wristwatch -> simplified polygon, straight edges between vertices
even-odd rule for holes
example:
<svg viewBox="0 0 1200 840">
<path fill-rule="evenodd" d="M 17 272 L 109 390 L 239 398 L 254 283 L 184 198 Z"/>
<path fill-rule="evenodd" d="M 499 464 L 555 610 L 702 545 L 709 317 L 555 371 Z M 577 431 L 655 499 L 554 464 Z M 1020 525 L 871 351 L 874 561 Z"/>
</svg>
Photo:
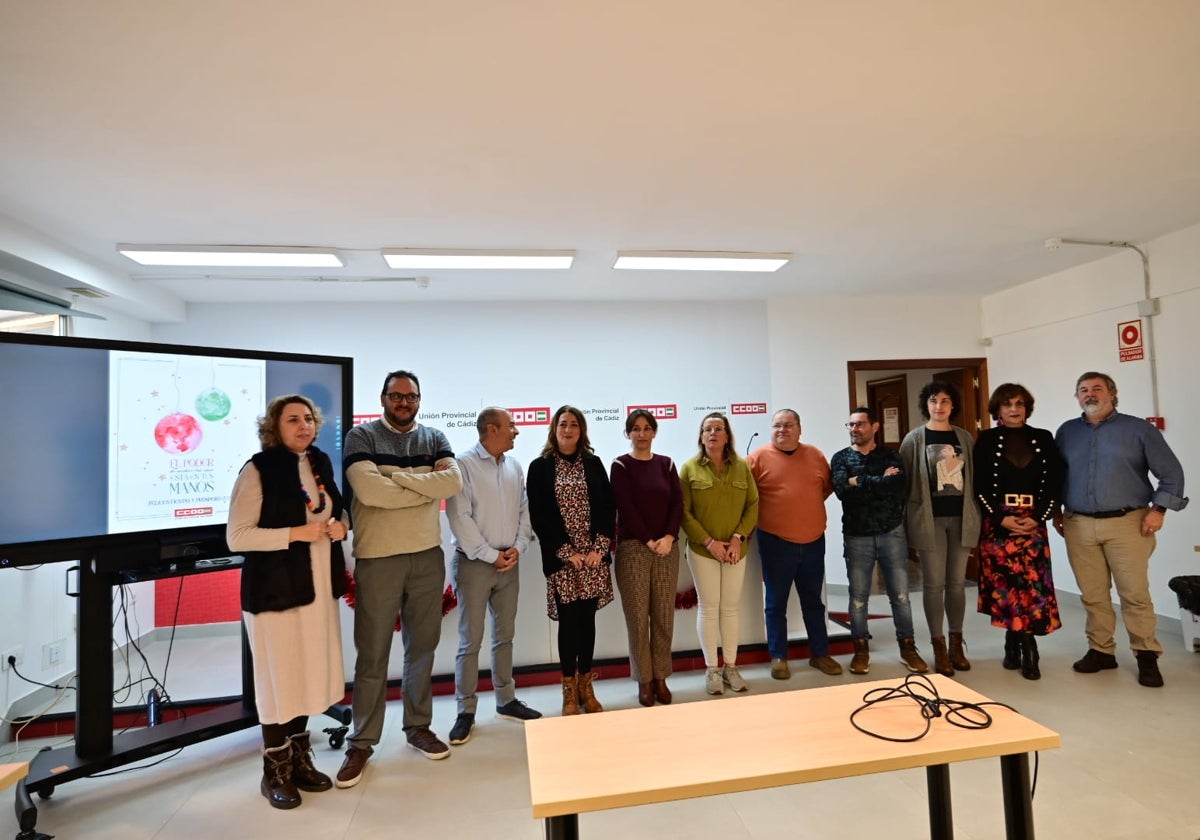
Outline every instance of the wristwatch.
<svg viewBox="0 0 1200 840">
<path fill-rule="evenodd" d="M 1165 506 L 1158 504 L 1153 504 L 1151 507 L 1152 510 L 1156 512 L 1165 514 L 1166 510 Z"/>
</svg>

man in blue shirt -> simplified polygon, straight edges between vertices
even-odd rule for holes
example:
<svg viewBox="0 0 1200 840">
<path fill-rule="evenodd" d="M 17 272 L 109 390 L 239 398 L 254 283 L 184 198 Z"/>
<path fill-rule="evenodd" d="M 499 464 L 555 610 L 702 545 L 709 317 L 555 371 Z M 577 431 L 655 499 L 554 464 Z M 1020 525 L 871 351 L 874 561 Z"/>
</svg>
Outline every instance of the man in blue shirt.
<svg viewBox="0 0 1200 840">
<path fill-rule="evenodd" d="M 449 736 L 451 745 L 465 744 L 470 738 L 477 708 L 478 658 L 484 630 L 485 614 L 490 611 L 492 618 L 491 669 L 497 716 L 524 722 L 542 716 L 515 697 L 512 651 L 519 592 L 518 560 L 528 549 L 532 534 L 522 466 L 508 455 L 519 432 L 509 411 L 492 406 L 480 412 L 476 424 L 480 442 L 457 460 L 464 484 L 459 494 L 447 500 L 447 515 L 456 548 L 451 567 L 459 603 L 459 641 L 455 673 L 458 716 Z"/>
<path fill-rule="evenodd" d="M 1055 518 L 1055 527 L 1066 540 L 1069 558 L 1087 615 L 1085 631 L 1090 645 L 1086 655 L 1072 666 L 1077 672 L 1090 673 L 1117 668 L 1114 636 L 1117 621 L 1111 598 L 1111 585 L 1115 583 L 1121 603 L 1123 621 L 1138 662 L 1140 684 L 1156 688 L 1164 684 L 1156 661 L 1163 648 L 1156 637 L 1156 616 L 1150 593 L 1148 565 L 1168 509 L 1178 511 L 1186 507 L 1183 467 L 1157 428 L 1139 418 L 1117 412 L 1117 388 L 1111 376 L 1090 370 L 1077 379 L 1076 395 L 1083 414 L 1060 425 L 1055 439 L 1067 466 L 1063 513 Z M 1157 489 L 1150 484 L 1150 473 L 1158 479 Z"/>
</svg>

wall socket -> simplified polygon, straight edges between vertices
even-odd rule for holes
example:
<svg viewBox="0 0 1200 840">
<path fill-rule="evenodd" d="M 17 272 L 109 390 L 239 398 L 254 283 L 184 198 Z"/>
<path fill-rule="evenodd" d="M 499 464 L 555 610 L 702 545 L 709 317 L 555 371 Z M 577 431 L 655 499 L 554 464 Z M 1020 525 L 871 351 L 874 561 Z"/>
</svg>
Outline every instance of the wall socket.
<svg viewBox="0 0 1200 840">
<path fill-rule="evenodd" d="M 15 657 L 16 665 L 20 666 L 24 664 L 24 655 L 23 646 L 17 646 L 6 650 L 0 655 L 0 670 L 5 671 L 10 670 L 9 657 Z"/>
<path fill-rule="evenodd" d="M 53 642 L 44 644 L 42 648 L 42 670 L 47 670 L 57 665 L 61 664 L 64 658 L 66 642 L 65 639 L 60 639 Z"/>
</svg>

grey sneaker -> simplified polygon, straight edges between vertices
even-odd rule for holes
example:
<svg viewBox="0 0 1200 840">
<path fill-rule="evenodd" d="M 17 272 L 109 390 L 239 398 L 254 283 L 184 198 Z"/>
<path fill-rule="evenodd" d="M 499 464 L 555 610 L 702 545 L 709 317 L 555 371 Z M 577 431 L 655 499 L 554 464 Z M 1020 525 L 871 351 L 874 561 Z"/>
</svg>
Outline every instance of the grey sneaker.
<svg viewBox="0 0 1200 840">
<path fill-rule="evenodd" d="M 706 692 L 711 695 L 720 695 L 724 693 L 724 685 L 721 668 L 711 667 L 706 669 Z"/>
<path fill-rule="evenodd" d="M 459 713 L 455 723 L 450 731 L 449 738 L 450 745 L 461 745 L 466 743 L 470 740 L 476 716 L 472 713 Z"/>
<path fill-rule="evenodd" d="M 496 715 L 503 718 L 522 722 L 542 718 L 542 713 L 529 707 L 520 700 L 515 699 L 496 708 Z"/>
<path fill-rule="evenodd" d="M 427 727 L 418 727 L 407 732 L 407 742 L 409 747 L 421 753 L 426 757 L 432 760 L 439 760 L 448 757 L 450 753 L 449 747 L 444 743 Z"/>
<path fill-rule="evenodd" d="M 722 677 L 724 684 L 728 685 L 733 692 L 744 692 L 748 690 L 748 686 L 746 682 L 735 665 L 725 664 Z"/>
</svg>

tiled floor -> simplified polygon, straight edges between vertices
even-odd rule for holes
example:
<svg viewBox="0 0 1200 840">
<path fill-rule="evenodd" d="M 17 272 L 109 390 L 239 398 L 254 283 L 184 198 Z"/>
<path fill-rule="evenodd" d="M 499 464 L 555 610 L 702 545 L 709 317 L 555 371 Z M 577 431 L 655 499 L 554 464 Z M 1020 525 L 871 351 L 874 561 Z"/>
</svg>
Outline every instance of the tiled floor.
<svg viewBox="0 0 1200 840">
<path fill-rule="evenodd" d="M 248 730 L 194 746 L 154 768 L 65 784 L 47 801 L 38 800 L 38 830 L 64 838 L 95 840 L 228 840 L 240 837 L 357 839 L 408 837 L 541 838 L 543 825 L 531 817 L 521 724 L 491 717 L 492 700 L 485 697 L 473 738 L 444 761 L 432 762 L 404 746 L 398 703 L 391 704 L 384 739 L 359 787 L 305 795 L 304 806 L 289 812 L 273 811 L 258 793 L 261 765 L 257 730 Z M 1094 675 L 1075 674 L 1069 664 L 1083 652 L 1082 613 L 1074 596 L 1063 597 L 1064 630 L 1042 641 L 1042 680 L 1033 683 L 1000 668 L 1003 634 L 977 615 L 969 617 L 967 640 L 975 668 L 959 677 L 964 684 L 1010 705 L 1063 734 L 1063 748 L 1042 753 L 1034 809 L 1039 837 L 1108 840 L 1195 840 L 1200 837 L 1200 750 L 1200 654 L 1186 652 L 1179 636 L 1163 633 L 1165 689 L 1140 688 L 1131 653 L 1120 651 L 1121 669 Z M 928 836 L 924 772 L 917 770 L 583 815 L 579 818 L 582 837 L 639 838 L 918 838 Z M 998 761 L 986 760 L 952 766 L 955 837 L 966 840 L 1004 837 Z M 874 659 L 869 677 L 826 678 L 808 667 L 796 667 L 790 682 L 772 681 L 766 664 L 744 667 L 752 692 L 805 689 L 840 680 L 902 678 L 889 621 L 875 622 Z M 705 697 L 701 671 L 672 677 L 676 702 L 738 702 L 738 696 Z M 597 683 L 597 694 L 609 709 L 636 707 L 634 683 L 622 680 Z M 559 700 L 557 687 L 523 689 L 520 697 L 541 710 L 553 713 Z M 444 738 L 455 716 L 453 697 L 435 699 L 435 730 Z M 317 765 L 332 775 L 341 756 L 319 741 Z M 712 743 L 712 761 L 739 747 L 736 743 Z M 49 742 L 21 745 L 22 758 Z M 18 830 L 11 809 L 4 809 L 7 828 Z M 844 594 L 832 593 L 834 608 L 844 608 Z M 330 724 L 314 719 L 314 729 Z"/>
</svg>

